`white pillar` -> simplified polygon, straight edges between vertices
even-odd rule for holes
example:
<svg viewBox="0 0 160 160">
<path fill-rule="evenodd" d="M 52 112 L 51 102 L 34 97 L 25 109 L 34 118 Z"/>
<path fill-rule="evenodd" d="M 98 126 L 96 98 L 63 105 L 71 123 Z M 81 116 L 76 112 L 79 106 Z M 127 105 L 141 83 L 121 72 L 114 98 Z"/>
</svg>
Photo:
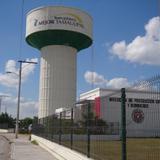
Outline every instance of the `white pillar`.
<svg viewBox="0 0 160 160">
<path fill-rule="evenodd" d="M 43 47 L 41 50 L 41 57 L 40 78 L 40 86 L 39 105 L 40 103 L 39 110 L 39 118 L 54 114 L 55 110 L 56 109 L 62 107 L 72 107 L 73 105 L 76 101 L 76 56 L 77 50 L 74 48 L 68 46 L 60 45 L 48 45 L 50 46 Z"/>
</svg>

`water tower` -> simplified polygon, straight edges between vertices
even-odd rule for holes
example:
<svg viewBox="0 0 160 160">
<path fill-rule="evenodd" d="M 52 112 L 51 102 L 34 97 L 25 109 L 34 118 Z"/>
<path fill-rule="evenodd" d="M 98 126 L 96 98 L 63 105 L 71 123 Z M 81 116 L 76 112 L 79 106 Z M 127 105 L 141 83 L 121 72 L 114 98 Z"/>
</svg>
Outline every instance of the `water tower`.
<svg viewBox="0 0 160 160">
<path fill-rule="evenodd" d="M 56 6 L 50 6 L 48 7 L 43 7 L 32 10 L 27 14 L 26 31 L 26 40 L 28 44 L 35 48 L 39 49 L 41 53 L 40 78 L 39 111 L 39 118 L 54 114 L 55 109 L 63 107 L 72 107 L 76 100 L 76 60 L 77 58 L 76 53 L 79 51 L 88 47 L 92 44 L 92 18 L 86 13 L 78 9 L 68 7 Z"/>
</svg>

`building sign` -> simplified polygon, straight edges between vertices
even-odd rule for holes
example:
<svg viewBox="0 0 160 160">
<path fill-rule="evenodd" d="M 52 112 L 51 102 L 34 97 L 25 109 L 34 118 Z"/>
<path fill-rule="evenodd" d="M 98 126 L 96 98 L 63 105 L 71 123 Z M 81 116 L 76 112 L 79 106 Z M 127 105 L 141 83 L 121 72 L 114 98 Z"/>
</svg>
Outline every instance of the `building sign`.
<svg viewBox="0 0 160 160">
<path fill-rule="evenodd" d="M 147 99 L 133 98 L 126 98 L 126 102 L 128 102 L 127 105 L 128 107 L 135 108 L 148 108 L 149 106 L 149 104 L 159 104 L 160 102 L 160 100 L 154 99 L 149 99 L 145 98 Z M 121 98 L 117 97 L 110 97 L 109 100 L 111 102 L 121 102 Z"/>
<path fill-rule="evenodd" d="M 95 104 L 94 108 L 95 112 L 97 118 L 100 118 L 101 106 L 100 97 L 96 97 L 98 98 L 95 98 L 95 103 L 94 106 Z"/>
<path fill-rule="evenodd" d="M 128 98 L 127 97 L 126 102 L 131 102 L 144 103 L 151 103 L 149 104 L 154 103 L 159 104 L 160 102 L 160 100 L 154 99 L 144 99 L 132 98 Z M 117 97 L 110 97 L 109 100 L 110 102 L 114 101 L 115 102 L 121 102 L 121 98 Z"/>
<path fill-rule="evenodd" d="M 132 113 L 132 120 L 136 123 L 142 123 L 144 120 L 144 114 L 142 110 L 140 109 L 134 109 Z"/>
<path fill-rule="evenodd" d="M 88 37 L 92 38 L 92 19 L 86 12 L 80 11 L 82 10 L 66 7 L 62 7 L 60 6 L 58 7 L 51 6 L 49 7 L 38 8 L 33 10 L 28 13 L 27 18 L 26 37 L 31 34 L 36 32 L 48 30 L 59 30 L 72 31 L 76 32 L 81 33 L 88 36 Z"/>
<path fill-rule="evenodd" d="M 143 104 L 135 103 L 131 104 L 133 103 L 129 104 L 128 103 L 128 107 L 135 108 L 148 108 L 150 106 L 147 104 Z"/>
<path fill-rule="evenodd" d="M 68 13 L 64 14 L 62 14 L 53 16 L 49 19 L 46 19 L 46 17 L 42 18 L 42 20 L 36 19 L 34 19 L 33 23 L 34 27 L 36 27 L 42 25 L 47 25 L 52 24 L 52 25 L 56 24 L 59 25 L 59 24 L 72 26 L 77 27 L 84 28 L 83 22 L 81 18 L 78 16 L 74 14 Z"/>
</svg>

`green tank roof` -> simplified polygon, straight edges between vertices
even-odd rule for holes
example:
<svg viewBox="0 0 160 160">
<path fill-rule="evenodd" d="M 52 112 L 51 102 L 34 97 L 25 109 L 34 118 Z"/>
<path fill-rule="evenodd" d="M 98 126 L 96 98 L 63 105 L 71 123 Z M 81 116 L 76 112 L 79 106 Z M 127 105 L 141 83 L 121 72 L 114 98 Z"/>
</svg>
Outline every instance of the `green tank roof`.
<svg viewBox="0 0 160 160">
<path fill-rule="evenodd" d="M 86 35 L 81 33 L 72 31 L 64 30 L 44 30 L 46 31 L 41 31 L 33 33 L 27 36 L 26 39 L 27 43 L 33 47 L 38 49 L 41 50 L 41 48 L 42 48 L 49 45 L 64 45 L 73 47 L 77 49 L 77 51 L 79 51 L 83 49 L 88 48 L 92 43 L 92 39 Z"/>
</svg>

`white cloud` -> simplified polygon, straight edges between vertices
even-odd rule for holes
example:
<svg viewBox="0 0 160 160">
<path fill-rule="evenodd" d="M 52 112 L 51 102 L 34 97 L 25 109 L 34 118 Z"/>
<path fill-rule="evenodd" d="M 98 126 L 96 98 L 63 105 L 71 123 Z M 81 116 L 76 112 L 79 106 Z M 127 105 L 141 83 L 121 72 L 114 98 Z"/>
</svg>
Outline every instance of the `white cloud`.
<svg viewBox="0 0 160 160">
<path fill-rule="evenodd" d="M 110 80 L 105 79 L 104 76 L 97 73 L 96 72 L 86 71 L 84 75 L 84 77 L 87 83 L 97 85 L 95 86 L 102 87 L 115 88 L 119 89 L 117 88 L 129 87 L 130 85 L 130 84 L 126 78 L 119 77 L 115 78 L 114 78 Z"/>
<path fill-rule="evenodd" d="M 20 118 L 30 117 L 37 116 L 38 110 L 38 102 L 36 101 L 26 99 L 23 97 L 21 97 L 20 110 Z M 13 97 L 12 95 L 3 93 L 0 93 L 0 95 L 6 95 L 9 97 L 4 97 L 2 100 L 2 112 L 5 112 L 5 110 L 14 117 L 16 117 L 17 107 L 17 97 Z"/>
<path fill-rule="evenodd" d="M 145 30 L 146 32 L 144 36 L 137 36 L 131 43 L 127 44 L 125 40 L 118 42 L 114 43 L 111 48 L 110 51 L 112 54 L 117 56 L 121 59 L 127 60 L 127 61 L 141 64 L 156 65 L 160 65 L 160 59 L 157 57 L 160 57 L 160 17 L 155 17 L 151 19 L 150 19 L 148 23 L 148 24 L 145 25 Z"/>
<path fill-rule="evenodd" d="M 84 75 L 85 80 L 89 83 L 91 84 L 100 85 L 100 86 L 103 85 L 101 86 L 105 85 L 107 80 L 101 75 L 97 74 L 96 72 L 86 71 L 86 73 Z"/>
<path fill-rule="evenodd" d="M 18 84 L 19 76 L 18 78 L 19 71 L 19 67 L 16 66 L 16 61 L 12 60 L 8 60 L 5 66 L 5 71 L 2 73 L 0 73 L 0 85 L 16 88 Z M 23 97 L 21 97 L 20 110 L 20 118 L 28 117 L 32 117 L 37 115 L 38 107 L 38 103 L 37 101 L 29 100 Z M 17 97 L 15 97 L 12 95 L 8 94 L 0 93 L 0 95 L 5 95 L 9 97 L 4 97 L 2 100 L 2 112 L 4 112 L 7 108 L 7 112 L 13 116 L 16 117 L 17 107 Z M 33 64 L 22 63 L 22 83 L 27 81 L 28 77 L 33 73 L 36 66 Z M 26 61 L 29 61 L 36 62 L 39 60 L 36 58 L 32 59 L 26 59 Z M 10 71 L 8 72 L 13 72 L 16 74 L 10 73 L 8 74 L 4 73 Z"/>
<path fill-rule="evenodd" d="M 16 61 L 12 60 L 8 60 L 5 66 L 5 71 L 4 73 L 0 73 L 0 84 L 8 87 L 17 87 L 19 78 L 18 76 L 19 72 L 19 68 L 16 65 Z M 23 63 L 22 68 L 22 83 L 26 81 L 30 74 L 34 72 L 35 66 L 36 65 L 32 64 Z M 27 59 L 27 61 L 37 62 L 39 60 L 36 58 L 32 59 Z M 6 72 L 14 72 L 12 73 L 6 74 Z"/>
<path fill-rule="evenodd" d="M 22 68 L 22 79 L 23 81 L 27 80 L 28 76 L 32 73 L 33 73 L 36 66 L 37 65 L 33 64 L 23 63 Z M 34 59 L 26 59 L 26 61 L 37 62 L 38 62 L 38 59 L 36 58 L 32 58 Z"/>
<path fill-rule="evenodd" d="M 129 87 L 130 85 L 130 84 L 127 79 L 128 78 L 114 78 L 110 80 L 109 80 L 107 84 L 108 87 L 113 88 L 118 88 Z"/>
<path fill-rule="evenodd" d="M 16 68 L 16 61 L 12 60 L 8 60 L 5 67 L 5 71 L 8 72 L 6 71 L 15 72 L 17 74 L 18 74 L 18 70 Z"/>
</svg>

